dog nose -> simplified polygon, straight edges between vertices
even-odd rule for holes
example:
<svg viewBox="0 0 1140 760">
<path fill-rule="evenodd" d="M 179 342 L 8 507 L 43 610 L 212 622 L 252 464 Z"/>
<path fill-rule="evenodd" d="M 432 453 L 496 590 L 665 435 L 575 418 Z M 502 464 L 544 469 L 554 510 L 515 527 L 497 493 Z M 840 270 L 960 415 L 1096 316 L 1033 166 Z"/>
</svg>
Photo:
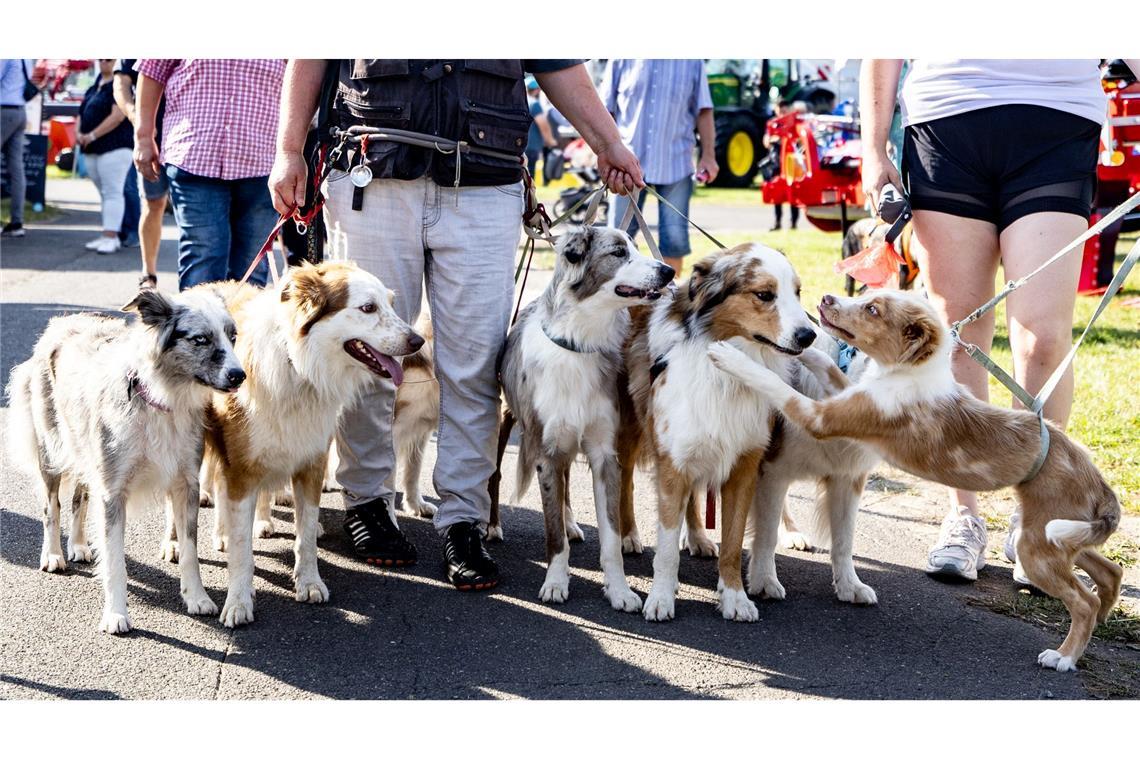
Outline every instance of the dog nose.
<svg viewBox="0 0 1140 760">
<path fill-rule="evenodd" d="M 411 333 L 408 339 L 408 342 L 411 352 L 416 352 L 424 345 L 425 341 L 423 337 L 415 333 Z"/>
<path fill-rule="evenodd" d="M 797 344 L 802 348 L 806 348 L 811 345 L 816 337 L 815 331 L 809 328 L 802 327 L 795 330 L 794 337 Z"/>
<path fill-rule="evenodd" d="M 246 373 L 240 368 L 227 370 L 226 376 L 228 384 L 231 388 L 235 388 L 241 385 L 246 378 Z"/>
<path fill-rule="evenodd" d="M 658 280 L 661 285 L 667 284 L 673 280 L 676 274 L 675 270 L 670 266 L 659 262 L 658 267 Z"/>
<path fill-rule="evenodd" d="M 836 302 L 836 298 L 832 295 L 828 294 L 823 296 L 821 303 L 825 306 L 833 306 Z"/>
</svg>

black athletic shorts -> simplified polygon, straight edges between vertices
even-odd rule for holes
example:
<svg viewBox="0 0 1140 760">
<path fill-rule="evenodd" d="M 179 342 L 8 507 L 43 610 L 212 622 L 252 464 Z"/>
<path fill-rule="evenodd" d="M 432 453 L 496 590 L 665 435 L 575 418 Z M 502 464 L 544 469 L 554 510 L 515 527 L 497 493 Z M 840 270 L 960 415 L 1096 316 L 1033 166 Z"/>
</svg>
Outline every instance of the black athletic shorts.
<svg viewBox="0 0 1140 760">
<path fill-rule="evenodd" d="M 985 108 L 906 127 L 903 150 L 902 175 L 912 207 L 987 221 L 996 225 L 999 233 L 1019 218 L 1033 213 L 1053 211 L 1072 213 L 1089 219 L 1096 182 L 1096 169 L 1100 127 L 1091 120 L 1052 108 L 1030 105 L 1004 105 Z"/>
</svg>

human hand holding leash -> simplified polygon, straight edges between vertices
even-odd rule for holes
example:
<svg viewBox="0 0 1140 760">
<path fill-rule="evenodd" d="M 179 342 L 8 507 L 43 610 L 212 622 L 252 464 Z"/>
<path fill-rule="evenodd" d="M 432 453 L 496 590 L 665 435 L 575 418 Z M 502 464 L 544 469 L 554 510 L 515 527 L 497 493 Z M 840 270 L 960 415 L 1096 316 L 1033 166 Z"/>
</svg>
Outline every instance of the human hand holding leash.
<svg viewBox="0 0 1140 760">
<path fill-rule="evenodd" d="M 304 159 L 300 152 L 290 151 L 278 151 L 269 177 L 268 184 L 274 208 L 280 214 L 285 215 L 290 213 L 304 202 L 307 176 L 307 167 Z"/>
<path fill-rule="evenodd" d="M 598 153 L 598 165 L 599 173 L 611 191 L 620 194 L 629 194 L 644 187 L 645 183 L 639 161 L 632 151 L 619 140 L 611 143 Z"/>
<path fill-rule="evenodd" d="M 863 186 L 864 192 L 871 201 L 872 208 L 878 209 L 879 203 L 879 195 L 884 186 L 891 184 L 897 188 L 903 185 L 901 176 L 891 160 L 887 156 L 885 150 L 877 151 L 869 151 L 863 158 L 862 169 Z"/>
</svg>

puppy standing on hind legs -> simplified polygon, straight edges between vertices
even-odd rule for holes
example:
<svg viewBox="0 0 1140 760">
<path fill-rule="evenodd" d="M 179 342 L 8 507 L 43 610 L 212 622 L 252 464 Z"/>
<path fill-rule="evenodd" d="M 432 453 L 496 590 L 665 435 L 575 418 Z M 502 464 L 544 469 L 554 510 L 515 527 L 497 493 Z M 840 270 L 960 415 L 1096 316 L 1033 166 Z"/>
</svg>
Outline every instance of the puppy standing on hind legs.
<svg viewBox="0 0 1140 760">
<path fill-rule="evenodd" d="M 711 346 L 708 353 L 716 366 L 745 386 L 768 394 L 784 413 L 816 438 L 846 437 L 867 442 L 895 466 L 915 475 L 950 487 L 976 491 L 1013 487 L 1019 499 L 1023 526 L 1016 546 L 1026 574 L 1034 585 L 1064 602 L 1073 620 L 1061 646 L 1043 651 L 1038 658 L 1040 665 L 1062 671 L 1073 670 L 1088 644 L 1097 621 L 1106 619 L 1119 596 L 1123 570 L 1095 551 L 1119 525 L 1119 501 L 1087 453 L 1047 420 L 1049 447 L 1036 473 L 1031 473 L 1042 446 L 1040 419 L 1030 411 L 1001 409 L 977 399 L 952 378 L 948 332 L 926 300 L 910 294 L 879 291 L 854 300 L 825 296 L 819 310 L 823 329 L 865 352 L 878 365 L 857 383 L 824 402 L 806 398 L 726 343 Z M 1097 585 L 1096 594 L 1084 587 L 1072 570 L 1074 563 L 1086 571 Z"/>
</svg>

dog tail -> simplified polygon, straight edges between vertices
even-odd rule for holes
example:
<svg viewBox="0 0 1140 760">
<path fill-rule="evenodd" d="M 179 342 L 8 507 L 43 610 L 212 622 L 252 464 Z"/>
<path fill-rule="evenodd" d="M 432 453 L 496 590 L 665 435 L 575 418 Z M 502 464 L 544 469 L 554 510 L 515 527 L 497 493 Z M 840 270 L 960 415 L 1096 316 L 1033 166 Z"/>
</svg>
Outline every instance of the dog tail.
<svg viewBox="0 0 1140 760">
<path fill-rule="evenodd" d="M 10 414 L 7 439 L 7 449 L 13 463 L 31 472 L 39 461 L 40 444 L 37 436 L 32 414 L 32 368 L 29 362 L 25 362 L 12 369 L 6 391 Z"/>
<path fill-rule="evenodd" d="M 518 452 L 514 501 L 518 504 L 531 485 L 537 466 L 536 448 L 528 442 L 525 432 L 521 437 Z"/>
<path fill-rule="evenodd" d="M 1120 505 L 1114 494 L 1109 491 L 1107 499 L 1102 502 L 1094 519 L 1090 521 L 1059 519 L 1050 520 L 1045 527 L 1046 538 L 1053 544 L 1059 546 L 1077 547 L 1098 546 L 1104 543 L 1107 539 L 1118 527 L 1120 516 Z"/>
</svg>

